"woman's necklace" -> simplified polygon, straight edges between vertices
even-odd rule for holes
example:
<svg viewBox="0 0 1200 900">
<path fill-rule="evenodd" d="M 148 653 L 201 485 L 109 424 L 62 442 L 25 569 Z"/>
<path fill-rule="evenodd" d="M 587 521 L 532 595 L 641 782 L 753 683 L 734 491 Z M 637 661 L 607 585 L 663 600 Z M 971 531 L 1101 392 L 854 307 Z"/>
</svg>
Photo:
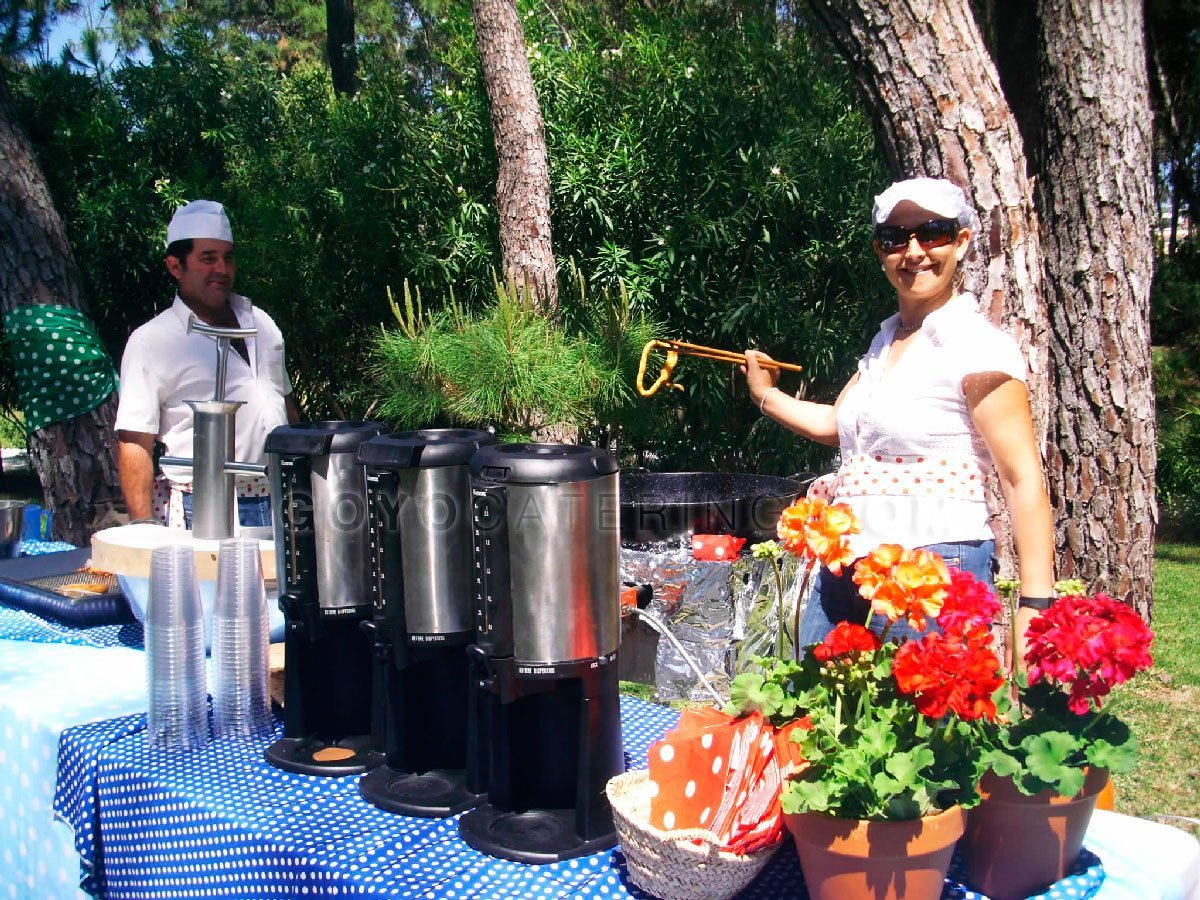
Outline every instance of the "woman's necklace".
<svg viewBox="0 0 1200 900">
<path fill-rule="evenodd" d="M 895 333 L 895 338 L 905 338 L 917 332 L 923 324 L 919 322 L 911 325 L 905 325 L 901 324 L 897 326 Z"/>
</svg>

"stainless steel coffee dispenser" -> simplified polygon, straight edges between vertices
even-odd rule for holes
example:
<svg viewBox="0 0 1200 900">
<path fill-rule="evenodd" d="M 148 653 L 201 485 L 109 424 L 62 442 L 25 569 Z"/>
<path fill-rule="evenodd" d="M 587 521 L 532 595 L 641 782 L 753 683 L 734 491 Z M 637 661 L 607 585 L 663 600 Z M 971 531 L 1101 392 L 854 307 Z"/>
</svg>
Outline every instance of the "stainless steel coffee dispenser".
<svg viewBox="0 0 1200 900">
<path fill-rule="evenodd" d="M 383 761 L 370 745 L 372 701 L 372 642 L 361 626 L 373 611 L 368 585 L 368 543 L 365 471 L 357 461 L 358 446 L 386 429 L 377 422 L 323 421 L 278 427 L 268 435 L 265 447 L 271 481 L 280 607 L 285 617 L 284 737 L 266 748 L 266 760 L 277 767 L 304 774 L 333 775 L 356 774 Z"/>
<path fill-rule="evenodd" d="M 375 680 L 374 746 L 384 748 L 387 763 L 360 778 L 359 793 L 371 803 L 389 811 L 425 817 L 445 817 L 475 806 L 487 788 L 481 736 L 475 728 L 479 673 L 472 672 L 466 648 L 474 641 L 472 496 L 468 463 L 477 450 L 496 442 L 490 432 L 464 429 L 426 429 L 377 437 L 362 444 L 357 457 L 366 467 L 371 553 L 371 592 L 374 600 Z"/>
<path fill-rule="evenodd" d="M 596 852 L 616 843 L 612 815 L 604 792 L 607 781 L 624 770 L 620 725 L 617 668 L 619 621 L 617 461 L 608 453 L 589 447 L 546 444 L 507 444 L 481 448 L 472 459 L 475 537 L 476 643 L 470 650 L 484 674 L 480 730 L 488 735 L 488 801 L 463 814 L 458 826 L 465 842 L 486 853 L 527 863 L 547 863 Z"/>
</svg>

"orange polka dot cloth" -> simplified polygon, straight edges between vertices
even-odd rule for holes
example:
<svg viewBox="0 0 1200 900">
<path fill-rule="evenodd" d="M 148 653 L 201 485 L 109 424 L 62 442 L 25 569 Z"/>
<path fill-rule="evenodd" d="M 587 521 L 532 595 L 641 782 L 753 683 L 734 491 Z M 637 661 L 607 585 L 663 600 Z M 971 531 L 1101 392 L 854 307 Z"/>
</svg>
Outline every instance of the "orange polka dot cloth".
<svg viewBox="0 0 1200 900">
<path fill-rule="evenodd" d="M 699 828 L 712 832 L 726 851 L 745 855 L 767 847 L 782 839 L 783 824 L 780 794 L 781 780 L 803 764 L 787 735 L 801 723 L 791 723 L 787 730 L 778 732 L 757 713 L 737 720 L 714 708 L 683 709 L 677 727 L 651 746 L 648 755 L 648 774 L 651 794 L 650 825 L 665 831 Z"/>
<path fill-rule="evenodd" d="M 724 561 L 735 561 L 746 542 L 746 538 L 741 538 L 730 535 L 710 535 L 694 534 L 692 540 L 692 554 L 694 560 L 711 562 Z"/>
</svg>

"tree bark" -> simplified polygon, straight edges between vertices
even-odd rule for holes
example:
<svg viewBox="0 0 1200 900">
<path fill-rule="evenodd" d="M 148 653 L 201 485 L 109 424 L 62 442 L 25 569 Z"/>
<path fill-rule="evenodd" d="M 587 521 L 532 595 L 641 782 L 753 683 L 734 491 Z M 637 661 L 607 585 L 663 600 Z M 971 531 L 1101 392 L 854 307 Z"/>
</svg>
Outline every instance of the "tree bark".
<svg viewBox="0 0 1200 900">
<path fill-rule="evenodd" d="M 472 11 L 498 161 L 497 202 L 504 281 L 528 292 L 539 305 L 549 310 L 557 306 L 557 278 L 551 238 L 550 187 L 543 122 L 528 60 L 524 36 L 515 0 L 472 0 Z"/>
<path fill-rule="evenodd" d="M 0 306 L 6 312 L 19 306 L 52 303 L 88 311 L 80 289 L 80 277 L 66 235 L 28 137 L 16 118 L 16 110 L 4 78 L 0 72 L 0 158 L 6 162 L 0 168 Z M 54 508 L 54 536 L 85 547 L 97 523 L 120 501 L 119 482 L 115 461 L 115 424 L 116 393 L 89 413 L 33 431 L 29 438 L 30 457 L 40 479 L 47 504 Z"/>
<path fill-rule="evenodd" d="M 355 17 L 353 0 L 326 0 L 326 10 L 327 32 L 326 47 L 333 85 L 336 92 L 345 95 L 353 95 L 357 89 L 357 61 L 355 41 Z"/>
<path fill-rule="evenodd" d="M 1153 600 L 1153 545 L 1157 513 L 1155 498 L 1156 440 L 1149 319 L 1149 303 L 1154 259 L 1152 227 L 1155 217 L 1151 163 L 1151 119 L 1142 3 L 1100 0 L 1039 0 L 1044 176 L 1037 184 L 1038 209 L 1044 228 L 1045 295 L 1050 312 L 1053 384 L 1056 401 L 1048 461 L 1060 573 L 1124 600 L 1148 618 Z"/>
<path fill-rule="evenodd" d="M 883 151 L 897 177 L 944 177 L 963 187 L 979 212 L 982 232 L 974 240 L 975 253 L 966 263 L 966 287 L 976 293 L 992 318 L 1017 338 L 1026 353 L 1036 435 L 1041 439 L 1047 434 L 1049 399 L 1047 314 L 1038 294 L 1041 271 L 1039 231 L 1020 133 L 967 0 L 810 0 L 814 10 L 850 64 L 858 86 L 869 107 Z M 1006 517 L 996 527 L 1002 557 L 1013 559 Z"/>
</svg>

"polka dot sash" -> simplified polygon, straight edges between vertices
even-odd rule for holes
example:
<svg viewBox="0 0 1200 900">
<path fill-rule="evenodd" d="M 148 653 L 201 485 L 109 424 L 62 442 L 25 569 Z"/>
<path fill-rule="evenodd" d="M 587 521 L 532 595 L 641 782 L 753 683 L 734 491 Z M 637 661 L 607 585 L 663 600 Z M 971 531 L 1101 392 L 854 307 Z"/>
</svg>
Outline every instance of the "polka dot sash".
<svg viewBox="0 0 1200 900">
<path fill-rule="evenodd" d="M 80 310 L 57 304 L 19 306 L 4 315 L 5 335 L 16 376 L 27 428 L 31 431 L 92 411 L 118 387 L 117 373 L 89 318 Z"/>
</svg>

